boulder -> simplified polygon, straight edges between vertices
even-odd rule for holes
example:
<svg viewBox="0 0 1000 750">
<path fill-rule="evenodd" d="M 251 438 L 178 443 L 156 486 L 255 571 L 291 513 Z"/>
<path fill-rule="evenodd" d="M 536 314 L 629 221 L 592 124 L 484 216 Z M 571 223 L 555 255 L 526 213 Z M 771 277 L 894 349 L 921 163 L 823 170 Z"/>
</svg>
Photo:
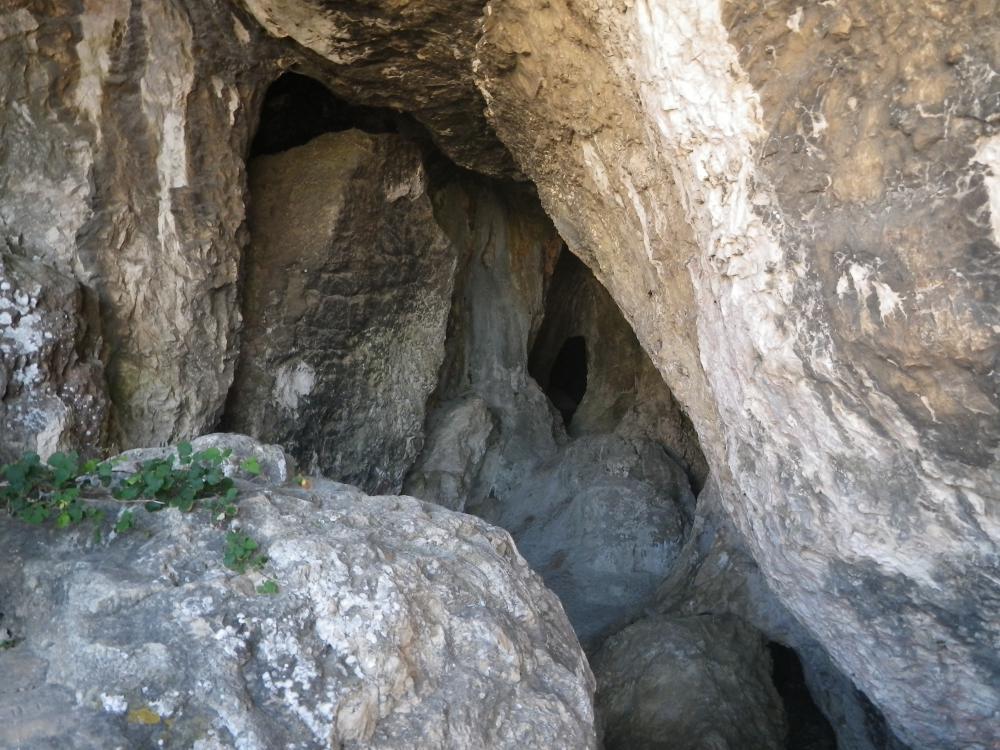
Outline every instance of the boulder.
<svg viewBox="0 0 1000 750">
<path fill-rule="evenodd" d="M 771 661 L 762 636 L 733 616 L 697 616 L 684 618 L 653 617 L 639 621 L 608 639 L 592 661 L 598 683 L 597 704 L 607 750 L 784 750 L 786 729 L 781 700 L 771 680 Z"/>
<path fill-rule="evenodd" d="M 649 440 L 627 439 L 612 435 L 579 437 L 532 471 L 525 471 L 521 481 L 500 500 L 488 501 L 469 510 L 510 531 L 520 551 L 558 595 L 585 649 L 595 647 L 605 637 L 644 612 L 684 545 L 695 503 L 684 470 L 657 444 Z"/>
<path fill-rule="evenodd" d="M 494 418 L 482 398 L 473 396 L 439 406 L 428 421 L 426 443 L 418 461 L 411 471 L 404 488 L 406 493 L 454 510 L 462 511 L 472 493 L 495 431 Z"/>
<path fill-rule="evenodd" d="M 250 166 L 251 244 L 247 251 L 242 347 L 226 410 L 226 428 L 284 445 L 303 467 L 378 492 L 397 492 L 422 445 L 426 401 L 434 389 L 441 364 L 456 261 L 454 248 L 434 220 L 419 148 L 394 134 L 372 135 L 353 130 L 322 135 L 303 146 L 255 159 Z"/>
<path fill-rule="evenodd" d="M 241 482 L 239 528 L 257 540 L 269 559 L 262 570 L 239 574 L 222 567 L 223 533 L 198 512 L 137 514 L 137 529 L 97 544 L 89 530 L 58 531 L 28 527 L 7 517 L 0 519 L 0 641 L 0 746 L 14 748 L 175 747 L 264 749 L 279 747 L 318 748 L 596 748 L 592 703 L 594 680 L 560 605 L 517 552 L 508 534 L 474 518 L 405 497 L 369 497 L 354 488 L 316 479 L 312 490 Z M 277 582 L 277 594 L 256 593 L 264 578 Z"/>
</svg>

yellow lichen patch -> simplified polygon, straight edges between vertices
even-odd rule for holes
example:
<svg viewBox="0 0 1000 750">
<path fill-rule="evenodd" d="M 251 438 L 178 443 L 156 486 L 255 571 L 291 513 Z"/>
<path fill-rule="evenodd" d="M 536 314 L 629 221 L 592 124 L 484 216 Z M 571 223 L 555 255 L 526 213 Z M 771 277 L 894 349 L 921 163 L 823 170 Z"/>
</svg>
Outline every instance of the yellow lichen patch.
<svg viewBox="0 0 1000 750">
<path fill-rule="evenodd" d="M 129 711 L 127 718 L 128 723 L 147 725 L 155 725 L 160 723 L 161 717 L 149 707 L 145 706 L 140 708 Z"/>
</svg>

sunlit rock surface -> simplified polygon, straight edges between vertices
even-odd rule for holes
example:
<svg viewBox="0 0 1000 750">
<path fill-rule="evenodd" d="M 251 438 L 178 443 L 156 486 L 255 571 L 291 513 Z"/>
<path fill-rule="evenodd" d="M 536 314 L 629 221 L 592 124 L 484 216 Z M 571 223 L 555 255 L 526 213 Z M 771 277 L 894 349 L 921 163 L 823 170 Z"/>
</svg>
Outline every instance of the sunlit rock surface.
<svg viewBox="0 0 1000 750">
<path fill-rule="evenodd" d="M 313 488 L 241 482 L 239 526 L 256 540 L 269 559 L 262 571 L 239 575 L 222 566 L 224 530 L 212 526 L 202 513 L 137 513 L 137 528 L 106 543 L 94 543 L 89 531 L 36 531 L 10 518 L 0 519 L 0 641 L 0 746 L 14 748 L 167 747 L 224 748 L 456 748 L 596 747 L 592 703 L 594 680 L 559 602 L 517 553 L 508 534 L 477 519 L 405 497 L 370 497 L 346 485 L 316 479 Z M 278 594 L 259 594 L 254 590 L 266 578 L 278 582 Z M 223 436 L 216 436 L 204 445 L 228 445 Z"/>
</svg>

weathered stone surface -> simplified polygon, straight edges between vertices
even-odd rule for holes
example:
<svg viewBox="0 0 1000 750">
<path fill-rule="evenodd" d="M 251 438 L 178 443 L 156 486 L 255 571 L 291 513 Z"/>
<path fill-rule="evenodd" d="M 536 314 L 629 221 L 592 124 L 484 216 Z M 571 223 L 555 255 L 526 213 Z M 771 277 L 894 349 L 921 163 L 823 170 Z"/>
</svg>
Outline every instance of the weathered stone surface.
<svg viewBox="0 0 1000 750">
<path fill-rule="evenodd" d="M 29 531 L 9 519 L 0 519 L 0 611 L 16 645 L 0 650 L 0 746 L 15 748 L 73 748 L 157 746 L 208 748 L 455 748 L 596 747 L 592 708 L 593 678 L 558 602 L 516 552 L 508 534 L 476 519 L 408 498 L 366 496 L 352 488 L 318 479 L 312 491 L 242 483 L 240 524 L 270 555 L 264 573 L 279 582 L 279 594 L 267 596 L 254 593 L 260 574 L 236 575 L 221 566 L 223 533 L 198 516 L 167 511 L 140 517 L 140 528 L 107 544 L 92 544 L 89 532 Z"/>
<path fill-rule="evenodd" d="M 252 475 L 242 468 L 242 463 L 253 458 L 258 463 L 260 479 L 278 485 L 291 481 L 296 473 L 296 464 L 280 445 L 262 443 L 246 435 L 227 433 L 213 433 L 199 437 L 189 442 L 194 454 L 213 448 L 230 454 L 220 463 L 223 472 L 226 476 L 253 479 Z M 133 449 L 118 455 L 114 460 L 114 470 L 119 473 L 129 474 L 139 470 L 145 461 L 178 456 L 176 446 L 157 448 Z"/>
<path fill-rule="evenodd" d="M 95 329 L 99 323 L 92 309 L 88 315 L 82 290 L 76 281 L 41 263 L 0 251 L 0 464 L 15 460 L 28 450 L 46 456 L 56 451 L 78 449 L 91 453 L 102 445 L 108 428 L 108 403 L 100 358 L 100 338 Z"/>
<path fill-rule="evenodd" d="M 456 261 L 454 248 L 434 220 L 419 150 L 396 136 L 349 131 L 326 134 L 288 152 L 259 157 L 251 163 L 251 244 L 247 251 L 241 355 L 226 412 L 230 428 L 285 445 L 304 467 L 377 492 L 398 491 L 422 444 L 426 401 L 434 389 L 441 364 Z"/>
<path fill-rule="evenodd" d="M 620 438 L 616 434 L 578 437 L 532 471 L 521 463 L 521 479 L 506 494 L 468 509 L 511 532 L 521 552 L 560 598 L 584 648 L 590 648 L 641 614 L 668 573 L 683 544 L 695 504 L 683 468 L 670 458 L 660 445 L 649 440 Z"/>
<path fill-rule="evenodd" d="M 642 352 L 624 321 L 586 268 L 556 260 L 561 244 L 546 220 L 536 211 L 524 210 L 524 200 L 472 182 L 448 184 L 437 193 L 438 217 L 467 261 L 459 274 L 439 397 L 445 399 L 428 424 L 428 446 L 408 478 L 406 489 L 422 498 L 467 510 L 511 531 L 520 550 L 561 599 L 581 640 L 587 648 L 643 611 L 681 547 L 694 502 L 685 472 L 653 438 L 662 439 L 660 422 L 679 416 L 662 381 L 640 383 Z M 553 354 L 564 338 L 581 332 L 589 337 L 592 378 L 580 409 L 594 413 L 576 438 L 569 437 L 556 410 L 528 372 L 528 351 Z"/>
<path fill-rule="evenodd" d="M 594 670 L 598 681 L 597 708 L 603 725 L 605 747 L 609 750 L 699 750 L 706 747 L 715 750 L 784 750 L 786 729 L 781 701 L 771 681 L 771 662 L 761 635 L 734 617 L 710 616 L 679 618 L 654 617 L 642 620 L 611 637 L 594 658 Z"/>
<path fill-rule="evenodd" d="M 819 4 L 637 0 L 633 2 L 494 0 L 483 10 L 473 3 L 350 6 L 307 0 L 286 3 L 199 1 L 59 3 L 16 0 L 0 10 L 0 226 L 4 242 L 76 279 L 100 299 L 118 436 L 126 447 L 200 433 L 220 415 L 238 347 L 237 269 L 244 238 L 244 155 L 264 87 L 280 70 L 293 65 L 319 76 L 344 97 L 392 107 L 442 106 L 421 118 L 456 159 L 494 170 L 480 124 L 480 107 L 529 177 L 563 238 L 605 285 L 697 431 L 725 505 L 767 583 L 908 742 L 920 748 L 989 747 L 997 742 L 997 485 L 997 262 L 1000 150 L 997 144 L 998 11 L 994 0 L 850 0 Z M 521 445 L 525 455 L 550 456 L 562 438 L 542 433 Z M 527 419 L 548 418 L 540 392 Z M 542 318 L 537 306 L 526 321 L 530 335 Z M 503 478 L 486 459 L 479 475 Z M 470 75 L 483 93 L 466 97 Z"/>
<path fill-rule="evenodd" d="M 722 498 L 716 481 L 711 477 L 699 496 L 694 519 L 684 545 L 662 585 L 651 610 L 670 618 L 710 615 L 734 616 L 760 631 L 769 641 L 793 649 L 801 664 L 808 696 L 835 732 L 837 747 L 853 750 L 907 750 L 908 746 L 901 742 L 887 725 L 883 715 L 831 659 L 826 649 L 788 610 L 775 595 L 722 507 Z M 799 706 L 788 707 L 789 747 L 797 748 L 805 744 L 800 732 L 812 736 L 826 728 Z"/>
<path fill-rule="evenodd" d="M 476 67 L 492 124 L 530 178 L 561 235 L 606 286 L 696 428 L 730 513 L 769 585 L 885 715 L 901 738 L 919 748 L 989 747 L 998 741 L 998 553 L 998 355 L 996 152 L 999 14 L 995 2 L 848 2 L 835 4 L 662 2 L 608 3 L 498 0 L 489 4 Z"/>
<path fill-rule="evenodd" d="M 410 112 L 428 128 L 440 148 L 459 165 L 495 176 L 518 176 L 513 160 L 487 124 L 482 99 L 474 83 L 472 58 L 483 11 L 481 0 L 426 0 L 401 6 L 391 0 L 372 2 L 336 2 L 332 0 L 234 0 L 243 7 L 274 37 L 291 40 L 321 59 L 322 65 L 306 57 L 308 69 L 339 95 L 354 102 Z"/>
<path fill-rule="evenodd" d="M 94 0 L 71 3 L 15 0 L 0 8 L 0 209 L 0 239 L 78 279 L 100 303 L 103 334 L 108 345 L 106 368 L 115 414 L 115 436 L 124 447 L 155 444 L 198 434 L 217 422 L 232 375 L 239 318 L 236 280 L 244 233 L 244 154 L 255 119 L 255 99 L 276 67 L 276 52 L 222 0 L 192 3 L 174 0 L 152 3 Z"/>
<path fill-rule="evenodd" d="M 703 485 L 708 473 L 708 467 L 691 423 L 682 411 L 607 292 L 590 271 L 572 253 L 562 252 L 546 294 L 544 319 L 533 344 L 528 367 L 543 389 L 549 391 L 548 377 L 564 342 L 574 337 L 584 338 L 587 356 L 586 390 L 567 429 L 571 436 L 608 432 L 656 440 L 668 448 L 685 466 L 697 490 Z"/>
<path fill-rule="evenodd" d="M 406 493 L 435 503 L 453 510 L 462 511 L 474 490 L 495 430 L 493 417 L 482 398 L 473 397 L 440 405 L 428 420 L 427 430 L 428 440 L 416 464 L 411 470 L 404 488 Z"/>
</svg>

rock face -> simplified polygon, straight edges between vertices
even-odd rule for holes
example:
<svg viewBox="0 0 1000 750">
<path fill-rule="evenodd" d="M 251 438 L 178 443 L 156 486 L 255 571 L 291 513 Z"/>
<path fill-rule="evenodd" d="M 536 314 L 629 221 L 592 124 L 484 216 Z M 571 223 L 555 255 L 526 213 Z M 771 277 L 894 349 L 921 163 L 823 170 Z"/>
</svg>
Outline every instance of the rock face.
<svg viewBox="0 0 1000 750">
<path fill-rule="evenodd" d="M 528 365 L 529 371 L 542 388 L 551 395 L 552 378 L 566 342 L 578 338 L 583 340 L 586 353 L 584 392 L 567 427 L 570 436 L 611 432 L 656 440 L 673 452 L 687 468 L 696 491 L 704 484 L 709 471 L 696 433 L 605 289 L 588 269 L 572 253 L 562 252 L 546 294 L 544 320 L 533 343 Z"/>
<path fill-rule="evenodd" d="M 438 218 L 467 262 L 459 271 L 445 364 L 428 428 L 428 446 L 407 478 L 406 490 L 426 500 L 471 512 L 510 531 L 520 550 L 560 598 L 582 643 L 588 648 L 643 612 L 680 549 L 695 505 L 685 470 L 664 450 L 679 433 L 683 418 L 660 379 L 643 379 L 642 360 L 652 369 L 630 331 L 589 271 L 566 254 L 543 216 L 520 209 L 523 204 L 490 186 L 459 180 L 438 189 Z M 567 431 L 555 405 L 529 374 L 529 350 L 547 373 L 564 339 L 583 333 L 590 342 L 582 402 Z M 690 452 L 699 454 L 695 439 L 688 434 Z"/>
<path fill-rule="evenodd" d="M 478 49 L 477 76 L 497 132 L 531 179 L 561 235 L 606 286 L 697 429 L 730 514 L 774 592 L 878 706 L 904 741 L 923 748 L 988 747 L 997 741 L 998 673 L 997 499 L 1000 396 L 997 381 L 997 205 L 996 201 L 997 19 L 995 4 L 873 1 L 804 6 L 798 3 L 637 2 L 625 7 L 594 1 L 539 4 L 524 0 L 492 1 Z"/>
<path fill-rule="evenodd" d="M 794 650 L 803 675 L 796 677 L 792 695 L 787 695 L 788 685 L 781 685 L 779 664 L 775 668 L 775 683 L 785 702 L 789 731 L 787 747 L 819 750 L 835 746 L 855 750 L 906 750 L 909 746 L 897 738 L 883 716 L 851 679 L 840 671 L 825 648 L 782 603 L 770 587 L 723 508 L 721 494 L 713 476 L 699 494 L 694 520 L 683 547 L 649 610 L 669 619 L 698 617 L 708 615 L 737 619 L 767 636 L 773 646 Z M 820 710 L 826 721 L 815 715 Z"/>
<path fill-rule="evenodd" d="M 444 340 L 456 261 L 454 248 L 434 220 L 419 150 L 395 136 L 348 131 L 323 135 L 296 149 L 255 159 L 250 166 L 252 205 L 249 219 L 251 243 L 247 251 L 241 354 L 225 417 L 231 428 L 287 447 L 303 466 L 376 492 L 398 491 L 422 444 L 426 401 L 435 387 L 444 352 Z"/>
<path fill-rule="evenodd" d="M 592 708 L 593 678 L 558 602 L 517 553 L 508 534 L 473 518 L 408 498 L 367 496 L 343 485 L 320 481 L 312 491 L 244 484 L 240 522 L 270 556 L 263 573 L 279 583 L 277 595 L 255 594 L 259 574 L 236 575 L 221 566 L 223 533 L 198 516 L 167 511 L 141 517 L 139 530 L 96 546 L 87 532 L 31 532 L 9 519 L 0 519 L 2 625 L 16 644 L 0 650 L 0 746 L 73 748 L 157 746 L 208 748 L 455 748 L 596 747 Z"/>
<path fill-rule="evenodd" d="M 47 456 L 58 450 L 81 449 L 91 453 L 105 441 L 108 424 L 108 403 L 100 355 L 100 339 L 94 329 L 100 325 L 86 309 L 83 291 L 73 279 L 62 275 L 56 269 L 0 251 L 0 436 L 0 465 L 19 457 L 28 450 Z"/>
<path fill-rule="evenodd" d="M 622 438 L 616 435 L 602 435 L 577 438 L 531 471 L 520 465 L 524 475 L 504 496 L 469 509 L 474 513 L 510 531 L 523 555 L 560 598 L 583 646 L 588 649 L 642 613 L 673 565 L 686 537 L 694 502 L 683 468 L 668 457 L 661 445 L 648 440 Z"/>
<path fill-rule="evenodd" d="M 603 722 L 605 747 L 609 750 L 653 750 L 669 748 L 679 750 L 740 750 L 747 748 L 778 750 L 785 748 L 785 724 L 781 701 L 771 681 L 771 662 L 761 636 L 733 617 L 704 616 L 674 619 L 660 617 L 640 621 L 610 638 L 593 660 L 598 683 L 598 711 Z"/>
</svg>

